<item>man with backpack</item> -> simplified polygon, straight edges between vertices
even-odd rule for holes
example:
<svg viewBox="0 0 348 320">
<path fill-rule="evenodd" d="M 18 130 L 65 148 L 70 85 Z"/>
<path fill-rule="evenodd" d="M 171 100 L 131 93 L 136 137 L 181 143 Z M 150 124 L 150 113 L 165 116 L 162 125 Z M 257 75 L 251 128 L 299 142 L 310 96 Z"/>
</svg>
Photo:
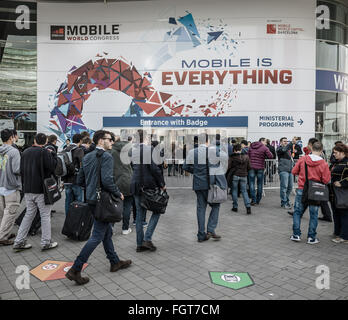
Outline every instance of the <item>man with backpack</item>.
<svg viewBox="0 0 348 320">
<path fill-rule="evenodd" d="M 0 198 L 2 217 L 0 228 L 0 245 L 12 245 L 14 240 L 11 240 L 15 235 L 11 233 L 15 221 L 17 210 L 20 205 L 20 192 L 22 185 L 21 186 L 20 169 L 20 152 L 16 148 L 12 146 L 15 140 L 12 131 L 8 129 L 1 130 L 1 137 L 3 144 L 0 148 Z"/>
<path fill-rule="evenodd" d="M 66 168 L 66 174 L 62 176 L 62 180 L 64 183 L 65 192 L 66 196 L 65 201 L 65 212 L 67 216 L 70 204 L 74 201 L 82 202 L 83 198 L 83 191 L 81 187 L 76 183 L 77 174 L 81 166 L 84 155 L 84 150 L 80 147 L 82 140 L 81 134 L 75 134 L 72 138 L 73 143 L 72 143 L 67 147 L 59 154 L 59 158 L 64 160 Z"/>
</svg>

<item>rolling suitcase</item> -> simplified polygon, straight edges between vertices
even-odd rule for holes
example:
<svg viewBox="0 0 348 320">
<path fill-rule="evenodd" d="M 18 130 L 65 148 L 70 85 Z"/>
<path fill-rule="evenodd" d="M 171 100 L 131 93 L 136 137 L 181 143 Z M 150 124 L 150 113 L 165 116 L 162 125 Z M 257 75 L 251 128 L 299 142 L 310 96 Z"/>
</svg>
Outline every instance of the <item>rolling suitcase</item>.
<svg viewBox="0 0 348 320">
<path fill-rule="evenodd" d="M 90 236 L 94 220 L 87 203 L 75 201 L 70 204 L 68 213 L 66 217 L 62 231 L 62 234 L 73 240 L 84 241 L 88 240 Z"/>
<path fill-rule="evenodd" d="M 39 210 L 37 210 L 37 212 L 30 228 L 29 233 L 32 236 L 36 235 L 39 231 L 41 227 L 41 218 Z M 26 208 L 25 208 L 15 221 L 15 224 L 19 226 L 20 226 L 24 217 L 26 213 Z"/>
</svg>

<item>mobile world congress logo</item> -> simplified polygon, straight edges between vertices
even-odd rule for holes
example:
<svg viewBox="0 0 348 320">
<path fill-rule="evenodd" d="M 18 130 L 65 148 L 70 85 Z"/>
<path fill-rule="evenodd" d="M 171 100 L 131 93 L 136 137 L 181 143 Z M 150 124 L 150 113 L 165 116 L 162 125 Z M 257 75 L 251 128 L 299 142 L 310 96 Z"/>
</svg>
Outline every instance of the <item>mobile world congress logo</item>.
<svg viewBox="0 0 348 320">
<path fill-rule="evenodd" d="M 120 24 L 107 24 L 95 25 L 97 24 L 85 25 L 50 25 L 50 40 L 77 41 L 102 41 L 119 40 L 119 30 Z"/>
</svg>

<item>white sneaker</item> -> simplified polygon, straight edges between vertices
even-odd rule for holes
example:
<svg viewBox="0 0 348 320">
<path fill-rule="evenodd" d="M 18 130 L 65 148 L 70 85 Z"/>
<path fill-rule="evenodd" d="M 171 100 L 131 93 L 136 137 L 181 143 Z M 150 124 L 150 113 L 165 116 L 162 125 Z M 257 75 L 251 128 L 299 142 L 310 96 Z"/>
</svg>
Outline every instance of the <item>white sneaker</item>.
<svg viewBox="0 0 348 320">
<path fill-rule="evenodd" d="M 332 239 L 333 242 L 338 243 L 348 243 L 348 240 L 345 240 L 339 237 L 334 237 L 336 238 Z"/>
<path fill-rule="evenodd" d="M 307 243 L 310 244 L 316 244 L 320 242 L 317 238 L 313 239 L 314 238 L 309 237 Z"/>
<path fill-rule="evenodd" d="M 298 242 L 302 241 L 301 240 L 300 236 L 296 235 L 292 235 L 290 238 L 290 240 Z"/>
<path fill-rule="evenodd" d="M 132 232 L 132 229 L 130 228 L 127 230 L 122 230 L 122 234 L 125 235 L 126 235 Z"/>
<path fill-rule="evenodd" d="M 58 243 L 56 242 L 51 241 L 51 242 L 43 246 L 42 246 L 41 250 L 44 251 L 52 249 L 57 247 L 58 245 Z"/>
</svg>

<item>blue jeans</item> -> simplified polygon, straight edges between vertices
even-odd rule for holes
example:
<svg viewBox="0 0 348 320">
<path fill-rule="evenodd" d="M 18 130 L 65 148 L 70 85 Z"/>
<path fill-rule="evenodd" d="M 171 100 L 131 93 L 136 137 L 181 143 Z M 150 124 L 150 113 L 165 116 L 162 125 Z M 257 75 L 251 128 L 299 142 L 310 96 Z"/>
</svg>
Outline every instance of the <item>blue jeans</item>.
<svg viewBox="0 0 348 320">
<path fill-rule="evenodd" d="M 133 201 L 133 196 L 126 196 L 124 197 L 123 206 L 123 219 L 122 230 L 127 230 L 129 229 L 129 225 L 131 210 L 132 205 Z"/>
<path fill-rule="evenodd" d="M 281 206 L 283 207 L 287 205 L 290 205 L 290 201 L 289 197 L 291 193 L 293 186 L 293 174 L 292 176 L 291 172 L 287 172 L 283 171 L 285 172 L 279 172 L 280 182 L 280 190 Z"/>
<path fill-rule="evenodd" d="M 72 184 L 64 184 L 65 192 L 66 196 L 65 201 L 65 211 L 66 215 L 68 214 L 69 206 L 73 201 L 77 201 L 82 202 L 83 198 L 83 190 L 80 186 Z"/>
<path fill-rule="evenodd" d="M 301 229 L 300 231 L 301 219 L 302 218 L 304 211 L 304 206 L 303 208 L 302 198 L 303 190 L 301 189 L 297 189 L 296 194 L 294 207 L 293 220 L 293 234 L 299 236 L 301 236 Z M 308 239 L 310 236 L 313 240 L 314 239 L 316 238 L 316 231 L 318 223 L 318 216 L 319 206 L 317 206 L 309 205 L 309 210 L 310 218 L 308 232 Z"/>
<path fill-rule="evenodd" d="M 205 218 L 206 210 L 208 203 L 207 201 L 208 195 L 208 190 L 195 190 L 197 198 L 197 214 L 198 228 L 198 232 L 197 234 L 198 240 L 202 240 L 206 237 L 205 226 Z M 215 234 L 215 230 L 217 226 L 219 213 L 220 204 L 209 204 L 212 207 L 207 226 L 207 232 L 209 232 Z"/>
<path fill-rule="evenodd" d="M 100 243 L 103 242 L 104 249 L 111 264 L 117 264 L 120 260 L 116 252 L 115 251 L 112 239 L 112 235 L 113 235 L 111 223 L 106 223 L 94 220 L 94 226 L 91 238 L 87 242 L 76 259 L 72 268 L 77 271 L 81 271 L 84 263 L 86 263 L 93 252 Z M 96 206 L 90 206 L 91 211 L 94 212 Z"/>
<path fill-rule="evenodd" d="M 240 184 L 240 188 L 244 201 L 245 206 L 246 208 L 250 207 L 250 200 L 247 191 L 246 187 L 247 183 L 247 177 L 245 177 L 233 176 L 232 187 L 232 194 L 233 204 L 233 208 L 238 208 L 238 184 Z"/>
<path fill-rule="evenodd" d="M 136 236 L 137 246 L 141 246 L 144 240 L 145 241 L 150 241 L 152 240 L 152 236 L 157 225 L 158 221 L 160 217 L 160 214 L 152 213 L 152 215 L 148 224 L 146 232 L 144 237 L 143 224 L 143 223 L 146 213 L 147 210 L 142 207 L 141 206 L 141 196 L 139 195 L 134 195 L 135 202 L 136 206 Z"/>
<path fill-rule="evenodd" d="M 255 203 L 259 203 L 261 201 L 263 189 L 264 169 L 251 169 L 248 173 L 248 174 L 250 185 L 249 185 L 251 197 L 253 202 Z M 257 193 L 256 195 L 255 186 L 255 178 L 257 178 Z"/>
</svg>

